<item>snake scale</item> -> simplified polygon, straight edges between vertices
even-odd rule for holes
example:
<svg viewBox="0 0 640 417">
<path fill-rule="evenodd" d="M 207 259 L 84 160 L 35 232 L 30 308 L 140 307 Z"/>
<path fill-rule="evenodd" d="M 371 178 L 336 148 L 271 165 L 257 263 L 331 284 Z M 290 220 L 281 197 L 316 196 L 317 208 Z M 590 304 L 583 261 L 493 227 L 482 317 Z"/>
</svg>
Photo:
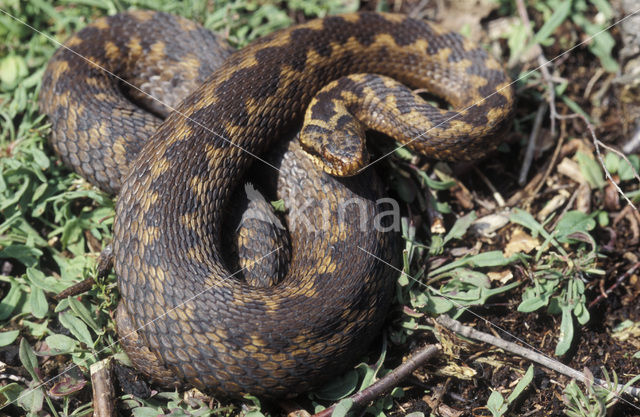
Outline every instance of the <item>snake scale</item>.
<svg viewBox="0 0 640 417">
<path fill-rule="evenodd" d="M 52 146 L 65 162 L 101 189 L 118 194 L 113 244 L 114 266 L 121 295 L 117 321 L 121 341 L 135 367 L 162 385 L 186 383 L 211 392 L 237 398 L 246 392 L 267 397 L 291 396 L 317 386 L 352 363 L 378 332 L 389 305 L 394 286 L 393 271 L 375 257 L 397 264 L 396 234 L 372 222 L 383 210 L 376 202 L 383 188 L 370 168 L 358 174 L 369 158 L 361 137 L 366 129 L 377 129 L 427 156 L 451 160 L 475 160 L 495 148 L 512 111 L 513 97 L 509 79 L 496 59 L 458 34 L 407 16 L 367 12 L 326 17 L 272 33 L 233 53 L 215 36 L 188 20 L 157 12 L 135 11 L 97 20 L 70 38 L 50 61 L 43 80 L 39 104 L 52 122 Z M 302 205 L 312 228 L 290 228 L 291 256 L 286 275 L 277 283 L 258 287 L 238 278 L 228 261 L 222 241 L 230 199 L 253 163 L 263 170 L 274 170 L 253 158 L 280 149 L 273 163 L 281 172 L 275 187 L 289 210 Z M 433 107 L 409 88 L 424 88 L 451 103 L 453 111 Z M 175 105 L 175 112 L 125 85 L 124 80 Z M 359 197 L 365 204 L 338 214 L 340 202 Z M 281 141 L 300 132 L 300 141 Z M 249 230 L 244 239 L 256 239 Z"/>
</svg>

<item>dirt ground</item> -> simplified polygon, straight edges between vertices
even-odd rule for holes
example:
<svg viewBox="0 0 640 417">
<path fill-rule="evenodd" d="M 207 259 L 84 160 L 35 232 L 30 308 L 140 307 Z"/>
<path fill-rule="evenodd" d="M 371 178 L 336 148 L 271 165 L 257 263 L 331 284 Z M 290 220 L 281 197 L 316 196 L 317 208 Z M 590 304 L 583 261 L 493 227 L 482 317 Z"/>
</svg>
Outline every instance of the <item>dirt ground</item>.
<svg viewBox="0 0 640 417">
<path fill-rule="evenodd" d="M 603 255 L 597 265 L 605 272 L 604 276 L 592 278 L 586 285 L 587 301 L 591 318 L 586 326 L 576 326 L 575 340 L 570 352 L 558 360 L 577 370 L 589 369 L 595 377 L 603 378 L 602 367 L 616 372 L 621 382 L 627 381 L 640 373 L 640 362 L 632 357 L 639 347 L 637 335 L 624 338 L 614 336 L 612 328 L 626 320 L 637 323 L 640 313 L 640 305 L 637 301 L 640 284 L 637 272 L 639 258 L 638 215 L 608 186 L 603 192 L 595 191 L 587 197 L 592 210 L 601 209 L 607 210 L 612 220 L 608 227 L 600 227 L 593 233 Z M 485 406 L 491 390 L 511 389 L 528 366 L 529 362 L 483 344 L 467 343 L 459 355 L 459 363 L 476 371 L 476 376 L 468 380 L 438 376 L 434 377 L 445 360 L 434 361 L 408 383 L 407 398 L 398 403 L 391 414 L 400 416 L 417 411 L 449 416 L 467 415 L 480 416 L 491 415 Z M 559 121 L 557 138 L 551 136 L 548 115 L 542 125 L 541 144 L 536 151 L 526 187 L 518 184 L 524 148 L 531 125 L 513 131 L 509 149 L 481 162 L 478 167 L 503 198 L 517 207 L 526 202 L 528 211 L 535 215 L 549 201 L 553 189 L 565 187 L 572 191 L 576 185 L 552 168 L 544 184 L 535 194 L 530 191 L 536 180 L 535 174 L 544 172 L 564 157 L 573 155 L 576 149 L 583 146 L 593 149 L 591 135 L 581 119 Z M 621 99 L 624 88 L 600 76 L 600 66 L 586 48 L 577 48 L 554 63 L 553 72 L 569 80 L 566 94 L 590 115 L 600 117 L 595 132 L 597 138 L 607 144 L 621 147 L 628 140 L 636 120 Z M 488 325 L 486 321 L 494 323 L 514 336 L 553 358 L 560 318 L 540 310 L 534 313 L 520 313 L 516 311 L 520 298 L 517 290 L 504 297 L 491 298 L 489 304 L 473 309 L 483 320 L 466 313 L 461 320 L 479 330 L 510 338 Z M 537 366 L 533 383 L 512 411 L 512 415 L 535 416 L 565 416 L 562 391 L 570 379 L 551 371 Z M 455 167 L 462 172 L 458 177 L 473 195 L 471 204 L 481 217 L 486 210 L 478 202 L 492 200 L 492 193 L 473 169 L 464 165 Z M 516 119 L 536 113 L 541 102 L 522 92 L 530 87 L 520 85 Z M 625 397 L 609 410 L 609 416 L 640 416 L 640 401 Z M 493 248 L 502 248 L 511 238 L 514 228 L 505 226 L 489 243 Z M 591 92 L 600 91 L 600 107 L 594 108 L 592 96 L 585 93 L 585 87 L 591 84 Z M 545 57 L 550 58 L 563 53 L 562 48 L 552 45 L 544 49 Z M 442 17 L 456 8 L 452 6 L 449 10 L 426 9 L 423 13 Z M 479 22 L 485 30 L 494 23 L 495 14 L 490 13 Z M 408 12 L 419 2 L 395 2 L 401 11 Z M 468 208 L 453 197 L 454 213 L 464 213 Z M 558 114 L 569 114 L 573 111 L 562 103 L 556 103 Z M 414 343 L 435 343 L 435 337 L 424 336 Z M 611 32 L 617 42 L 621 42 L 620 27 L 614 27 Z M 469 14 L 474 15 L 473 6 L 482 7 L 479 1 L 473 2 Z M 561 31 L 568 36 L 574 28 L 567 26 Z M 625 191 L 637 190 L 638 183 L 628 186 Z M 526 282 L 528 278 L 516 272 L 516 277 Z M 432 394 L 421 394 L 427 386 Z M 465 246 L 472 247 L 475 242 L 465 242 Z M 536 67 L 536 62 L 529 62 L 528 67 Z M 532 15 L 531 20 L 535 22 L 540 17 Z"/>
</svg>

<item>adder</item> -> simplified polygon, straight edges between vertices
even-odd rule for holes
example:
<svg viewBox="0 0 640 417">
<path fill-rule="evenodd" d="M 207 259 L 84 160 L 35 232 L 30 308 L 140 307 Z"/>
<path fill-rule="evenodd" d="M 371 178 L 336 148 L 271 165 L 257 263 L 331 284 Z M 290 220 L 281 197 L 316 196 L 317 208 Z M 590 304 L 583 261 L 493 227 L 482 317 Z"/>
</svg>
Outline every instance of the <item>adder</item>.
<svg viewBox="0 0 640 417">
<path fill-rule="evenodd" d="M 367 167 L 368 153 L 362 137 L 367 129 L 379 130 L 428 157 L 452 160 L 478 159 L 494 149 L 513 109 L 513 90 L 501 64 L 480 47 L 436 25 L 402 15 L 366 12 L 325 17 L 272 33 L 233 53 L 219 38 L 188 20 L 159 12 L 133 11 L 97 20 L 71 37 L 53 56 L 44 75 L 39 104 L 52 122 L 52 145 L 63 161 L 99 188 L 117 195 L 112 254 L 121 297 L 117 322 L 121 340 L 134 365 L 154 381 L 167 385 L 185 383 L 216 393 L 234 397 L 249 393 L 270 397 L 290 396 L 314 388 L 352 363 L 380 329 L 391 300 L 395 272 L 377 258 L 398 264 L 397 236 L 386 223 L 375 224 L 385 209 L 376 203 L 384 190 L 372 169 Z M 223 245 L 230 199 L 252 164 L 267 172 L 275 170 L 263 162 L 268 150 L 285 148 L 271 164 L 281 172 L 276 186 L 289 211 L 304 204 L 311 228 L 290 228 L 291 252 L 285 275 L 261 286 L 240 278 Z M 410 88 L 424 88 L 451 103 L 452 110 L 432 106 Z M 127 83 L 133 84 L 171 104 L 170 108 L 151 100 Z M 341 204 L 354 198 L 364 203 L 337 216 Z M 249 228 L 239 243 L 243 246 L 257 243 Z M 322 204 L 331 209 L 327 220 L 320 217 Z M 299 132 L 300 141 L 282 142 Z M 259 249 L 245 256 L 271 252 Z"/>
</svg>

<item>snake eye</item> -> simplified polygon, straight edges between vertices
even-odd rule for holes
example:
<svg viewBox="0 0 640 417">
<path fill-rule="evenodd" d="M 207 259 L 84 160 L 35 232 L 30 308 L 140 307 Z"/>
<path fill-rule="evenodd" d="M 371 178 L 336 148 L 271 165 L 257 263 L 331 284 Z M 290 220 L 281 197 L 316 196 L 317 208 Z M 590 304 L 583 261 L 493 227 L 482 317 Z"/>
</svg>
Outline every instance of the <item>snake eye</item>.
<svg viewBox="0 0 640 417">
<path fill-rule="evenodd" d="M 345 110 L 333 117 L 328 122 L 316 120 L 308 120 L 301 131 L 300 141 L 305 150 L 317 157 L 324 171 L 335 176 L 353 176 L 368 163 L 369 159 L 365 141 L 364 126 L 349 113 Z"/>
</svg>

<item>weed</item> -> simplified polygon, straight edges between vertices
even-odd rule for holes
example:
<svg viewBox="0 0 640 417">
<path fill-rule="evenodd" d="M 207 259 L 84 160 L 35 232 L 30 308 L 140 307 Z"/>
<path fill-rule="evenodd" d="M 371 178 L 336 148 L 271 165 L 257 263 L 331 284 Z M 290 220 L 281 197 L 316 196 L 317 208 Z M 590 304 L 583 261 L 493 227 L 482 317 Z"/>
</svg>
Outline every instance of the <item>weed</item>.
<svg viewBox="0 0 640 417">
<path fill-rule="evenodd" d="M 609 374 L 603 367 L 602 370 L 606 382 L 606 386 L 601 386 L 594 383 L 593 375 L 588 370 L 585 370 L 588 380 L 586 387 L 586 392 L 582 391 L 574 380 L 569 383 L 564 390 L 565 414 L 570 417 L 603 417 L 610 415 L 607 410 L 618 402 L 620 393 L 640 379 L 639 375 L 631 380 L 619 391 L 617 374 L 613 372 L 613 380 L 611 380 Z"/>
<path fill-rule="evenodd" d="M 524 291 L 518 311 L 525 312 L 532 312 L 548 306 L 548 313 L 562 315 L 559 338 L 555 351 L 556 355 L 563 355 L 569 350 L 574 334 L 573 316 L 581 324 L 586 324 L 589 319 L 589 313 L 586 306 L 585 287 L 584 283 L 590 275 L 603 275 L 604 271 L 597 269 L 598 256 L 594 239 L 588 232 L 595 227 L 594 214 L 587 214 L 577 211 L 569 211 L 562 216 L 550 233 L 528 213 L 515 208 L 511 216 L 511 221 L 530 230 L 534 239 L 539 235 L 544 239 L 528 267 L 532 285 Z M 563 245 L 576 245 L 574 252 L 568 252 Z M 553 219 L 549 218 L 547 224 Z"/>
<path fill-rule="evenodd" d="M 497 391 L 492 392 L 487 403 L 487 407 L 492 414 L 493 417 L 499 417 L 505 415 L 510 405 L 526 390 L 533 380 L 534 372 L 533 366 L 531 365 L 508 397 L 506 401 L 502 395 Z"/>
</svg>

